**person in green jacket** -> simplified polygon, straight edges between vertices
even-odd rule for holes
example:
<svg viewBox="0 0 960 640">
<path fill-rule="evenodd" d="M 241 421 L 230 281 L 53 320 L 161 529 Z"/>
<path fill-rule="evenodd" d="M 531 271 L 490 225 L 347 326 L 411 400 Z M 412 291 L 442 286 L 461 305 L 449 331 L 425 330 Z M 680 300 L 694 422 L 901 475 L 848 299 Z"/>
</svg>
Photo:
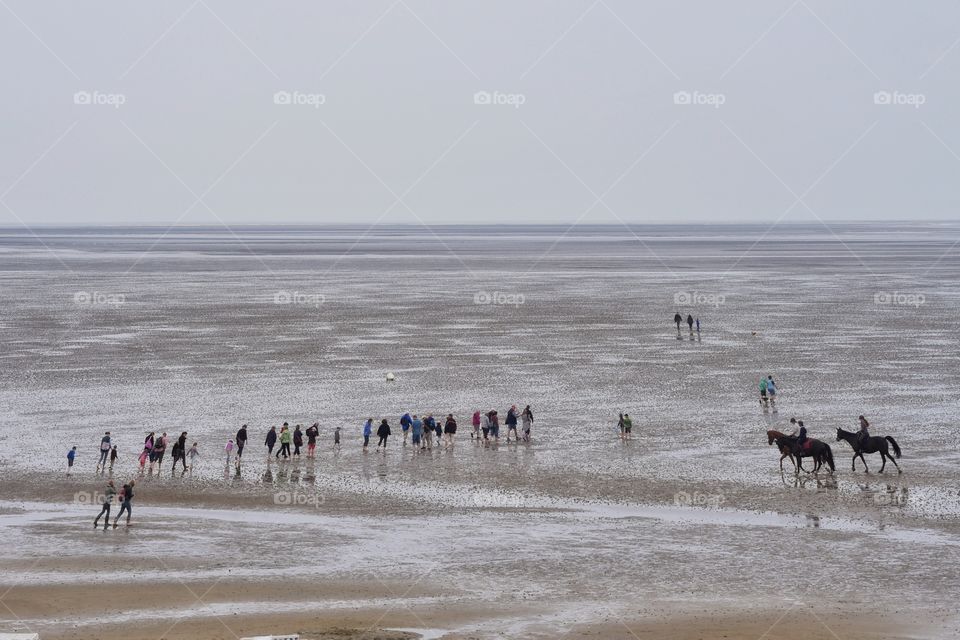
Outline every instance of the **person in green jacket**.
<svg viewBox="0 0 960 640">
<path fill-rule="evenodd" d="M 287 459 L 290 455 L 290 446 L 292 438 L 292 435 L 289 429 L 288 423 L 284 422 L 282 426 L 279 438 L 281 445 L 280 449 L 275 456 L 279 458 L 282 453 L 284 459 Z"/>
<path fill-rule="evenodd" d="M 623 436 L 626 441 L 632 438 L 632 421 L 629 414 L 625 413 L 622 418 L 623 428 Z"/>
<path fill-rule="evenodd" d="M 761 377 L 759 385 L 760 397 L 760 403 L 761 407 L 765 407 L 768 405 L 767 388 L 767 378 Z"/>
</svg>

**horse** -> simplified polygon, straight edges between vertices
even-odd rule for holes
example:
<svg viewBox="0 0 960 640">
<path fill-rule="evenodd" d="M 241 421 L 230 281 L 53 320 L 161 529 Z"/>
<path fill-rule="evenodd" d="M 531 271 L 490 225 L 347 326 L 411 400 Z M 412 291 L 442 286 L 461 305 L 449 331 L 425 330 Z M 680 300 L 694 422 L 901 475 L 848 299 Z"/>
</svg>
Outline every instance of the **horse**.
<svg viewBox="0 0 960 640">
<path fill-rule="evenodd" d="M 783 472 L 783 460 L 787 457 L 789 457 L 795 468 L 795 472 L 800 472 L 797 468 L 797 462 L 793 455 L 793 448 L 788 442 L 781 443 L 781 440 L 792 437 L 775 430 L 767 430 L 768 441 L 768 445 L 772 445 L 777 442 L 779 451 L 781 452 L 780 465 L 781 472 Z"/>
<path fill-rule="evenodd" d="M 796 474 L 801 469 L 805 471 L 802 464 L 802 457 L 812 457 L 816 466 L 811 472 L 818 473 L 824 463 L 828 465 L 831 472 L 835 471 L 835 466 L 831 449 L 829 445 L 819 440 L 808 438 L 807 443 L 796 452 L 795 447 L 798 437 L 786 435 L 776 431 L 768 431 L 768 445 L 776 442 L 782 454 L 780 462 L 782 472 L 782 460 L 787 455 L 791 455 L 791 461 L 795 459 Z"/>
<path fill-rule="evenodd" d="M 845 440 L 853 449 L 854 453 L 852 460 L 852 470 L 855 471 L 855 463 L 857 456 L 863 461 L 866 473 L 870 472 L 862 453 L 880 453 L 882 461 L 880 472 L 883 473 L 887 458 L 896 466 L 898 473 L 903 473 L 893 456 L 901 458 L 901 449 L 892 436 L 873 436 L 866 438 L 861 442 L 859 433 L 850 432 L 837 428 L 837 441 Z M 893 448 L 894 456 L 889 455 L 888 441 Z"/>
</svg>

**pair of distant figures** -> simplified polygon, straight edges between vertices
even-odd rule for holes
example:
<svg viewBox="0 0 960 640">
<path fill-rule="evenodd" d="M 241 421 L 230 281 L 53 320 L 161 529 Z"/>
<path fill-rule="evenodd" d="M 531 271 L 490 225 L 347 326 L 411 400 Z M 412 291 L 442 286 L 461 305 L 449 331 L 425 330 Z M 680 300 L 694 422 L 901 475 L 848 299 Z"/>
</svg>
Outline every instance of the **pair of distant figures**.
<svg viewBox="0 0 960 640">
<path fill-rule="evenodd" d="M 686 318 L 686 323 L 688 326 L 690 333 L 693 333 L 695 327 L 697 333 L 700 333 L 700 323 L 699 318 L 695 319 L 689 313 Z M 681 330 L 681 325 L 684 321 L 682 316 L 678 311 L 673 318 L 677 328 L 678 335 Z"/>
<path fill-rule="evenodd" d="M 760 397 L 759 401 L 761 407 L 775 406 L 776 398 L 778 391 L 777 387 L 772 377 L 768 375 L 766 378 L 761 377 L 759 384 Z"/>
</svg>

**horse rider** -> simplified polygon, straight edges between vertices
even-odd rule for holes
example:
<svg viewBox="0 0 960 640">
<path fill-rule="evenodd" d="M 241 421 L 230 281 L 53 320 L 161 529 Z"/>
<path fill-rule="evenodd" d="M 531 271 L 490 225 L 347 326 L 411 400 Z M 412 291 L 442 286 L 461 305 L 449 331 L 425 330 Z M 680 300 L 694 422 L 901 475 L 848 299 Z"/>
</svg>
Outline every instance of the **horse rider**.
<svg viewBox="0 0 960 640">
<path fill-rule="evenodd" d="M 858 434 L 858 444 L 862 447 L 864 442 L 870 437 L 869 430 L 869 423 L 866 418 L 862 414 L 858 418 L 860 428 Z"/>
<path fill-rule="evenodd" d="M 807 440 L 807 431 L 802 420 L 796 421 L 797 429 L 790 435 L 796 435 L 797 439 L 794 448 L 794 453 L 799 456 L 804 444 Z M 793 423 L 794 419 L 791 419 L 791 423 Z"/>
</svg>

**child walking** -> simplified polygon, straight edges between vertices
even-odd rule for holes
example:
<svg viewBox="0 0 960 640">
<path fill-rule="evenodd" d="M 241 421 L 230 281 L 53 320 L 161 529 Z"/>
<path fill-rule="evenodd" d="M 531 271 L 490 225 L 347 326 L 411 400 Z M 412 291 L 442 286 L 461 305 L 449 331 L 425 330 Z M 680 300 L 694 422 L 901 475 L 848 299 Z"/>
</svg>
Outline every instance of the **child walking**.
<svg viewBox="0 0 960 640">
<path fill-rule="evenodd" d="M 73 446 L 71 450 L 67 454 L 67 462 L 68 464 L 67 475 L 70 475 L 73 466 L 77 451 L 77 447 Z"/>
<path fill-rule="evenodd" d="M 187 454 L 189 457 L 190 462 L 189 467 L 190 471 L 192 471 L 196 457 L 200 456 L 198 449 L 198 443 L 194 442 Z"/>
</svg>

